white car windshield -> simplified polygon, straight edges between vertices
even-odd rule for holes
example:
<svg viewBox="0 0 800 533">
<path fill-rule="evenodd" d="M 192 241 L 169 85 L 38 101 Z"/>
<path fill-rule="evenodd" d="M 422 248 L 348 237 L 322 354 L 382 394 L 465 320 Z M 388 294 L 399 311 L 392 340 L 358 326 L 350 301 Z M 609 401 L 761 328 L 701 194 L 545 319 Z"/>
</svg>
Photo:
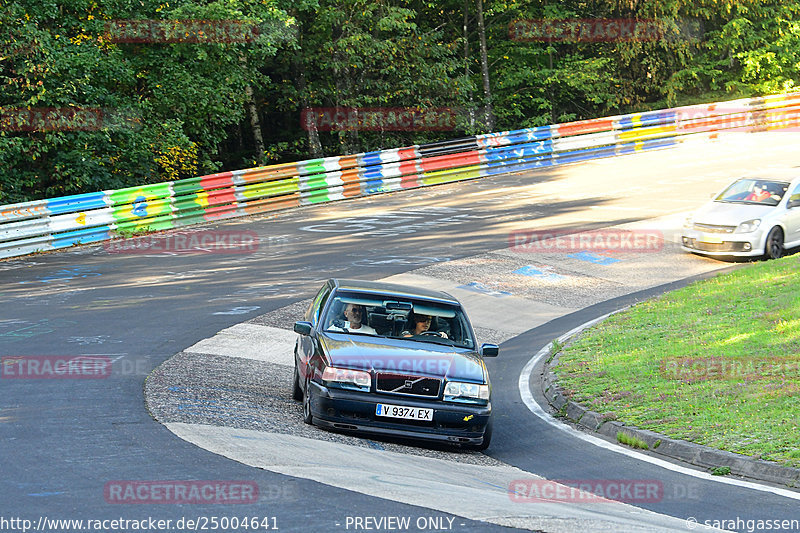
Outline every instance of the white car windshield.
<svg viewBox="0 0 800 533">
<path fill-rule="evenodd" d="M 785 182 L 765 179 L 746 178 L 736 181 L 714 199 L 718 202 L 756 204 L 774 206 L 778 204 L 788 189 L 789 184 Z"/>
<path fill-rule="evenodd" d="M 371 335 L 456 346 L 467 348 L 474 348 L 475 344 L 468 322 L 461 307 L 450 304 L 403 298 L 392 295 L 379 295 L 350 292 L 338 292 L 333 295 L 322 322 L 324 331 Z"/>
</svg>

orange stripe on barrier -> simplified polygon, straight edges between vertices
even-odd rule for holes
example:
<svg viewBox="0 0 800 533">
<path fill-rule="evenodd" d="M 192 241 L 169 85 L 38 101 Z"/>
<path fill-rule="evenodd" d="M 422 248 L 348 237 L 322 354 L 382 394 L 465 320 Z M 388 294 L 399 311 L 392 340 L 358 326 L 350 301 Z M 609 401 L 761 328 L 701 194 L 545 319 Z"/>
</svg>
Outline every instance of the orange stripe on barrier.
<svg viewBox="0 0 800 533">
<path fill-rule="evenodd" d="M 267 167 L 260 167 L 253 169 L 249 169 L 240 174 L 242 181 L 247 184 L 274 180 L 298 176 L 299 172 L 296 162 L 291 164 L 278 165 Z"/>
<path fill-rule="evenodd" d="M 292 193 L 294 194 L 278 197 L 269 198 L 248 202 L 244 207 L 245 214 L 256 214 L 276 210 L 298 207 L 300 206 L 300 193 Z"/>
<path fill-rule="evenodd" d="M 343 183 L 343 192 L 344 196 L 350 198 L 360 196 L 361 194 L 360 174 L 358 168 L 350 168 L 341 172 L 341 179 Z"/>
<path fill-rule="evenodd" d="M 600 118 L 566 123 L 557 125 L 557 129 L 559 136 L 563 137 L 588 133 L 593 133 L 597 132 L 608 131 L 613 128 L 613 119 L 605 118 Z"/>
</svg>

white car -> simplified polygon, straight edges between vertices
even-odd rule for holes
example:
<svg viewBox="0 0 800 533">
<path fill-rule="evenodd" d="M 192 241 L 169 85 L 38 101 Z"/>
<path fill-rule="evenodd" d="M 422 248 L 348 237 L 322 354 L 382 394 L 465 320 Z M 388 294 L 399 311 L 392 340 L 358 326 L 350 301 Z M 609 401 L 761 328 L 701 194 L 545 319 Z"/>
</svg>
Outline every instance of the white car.
<svg viewBox="0 0 800 533">
<path fill-rule="evenodd" d="M 694 253 L 717 256 L 726 256 L 780 258 L 786 249 L 800 245 L 800 169 L 789 174 L 777 173 L 756 177 L 742 178 L 735 181 L 686 220 L 682 234 L 682 249 Z"/>
</svg>

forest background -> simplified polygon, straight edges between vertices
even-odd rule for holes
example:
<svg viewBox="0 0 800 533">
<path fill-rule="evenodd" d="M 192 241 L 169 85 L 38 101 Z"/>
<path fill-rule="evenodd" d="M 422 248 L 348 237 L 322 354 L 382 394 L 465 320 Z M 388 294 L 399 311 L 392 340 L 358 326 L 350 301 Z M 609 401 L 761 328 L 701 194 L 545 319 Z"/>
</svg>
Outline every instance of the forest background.
<svg viewBox="0 0 800 533">
<path fill-rule="evenodd" d="M 796 90 L 800 80 L 800 2 L 776 0 L 568 0 L 560 2 L 513 0 L 87 0 L 0 0 L 0 204 L 153 183 L 255 166 L 419 144 L 432 141 L 675 106 Z M 620 24 L 649 29 L 637 38 L 617 33 Z M 355 110 L 372 122 L 353 127 Z"/>
</svg>

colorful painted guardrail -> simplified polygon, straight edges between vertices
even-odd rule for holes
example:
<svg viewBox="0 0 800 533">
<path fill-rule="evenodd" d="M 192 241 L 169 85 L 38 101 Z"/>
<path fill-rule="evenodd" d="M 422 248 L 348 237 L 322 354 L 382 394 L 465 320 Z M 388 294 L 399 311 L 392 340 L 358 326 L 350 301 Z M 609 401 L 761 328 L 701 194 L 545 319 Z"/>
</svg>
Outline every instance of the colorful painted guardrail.
<svg viewBox="0 0 800 533">
<path fill-rule="evenodd" d="M 800 94 L 786 94 L 691 106 L 481 135 L 441 142 L 227 172 L 171 182 L 0 206 L 0 259 L 94 242 L 147 231 L 164 230 L 280 209 L 539 168 L 669 147 L 689 138 L 713 137 L 722 132 L 798 131 L 800 127 Z"/>
</svg>

